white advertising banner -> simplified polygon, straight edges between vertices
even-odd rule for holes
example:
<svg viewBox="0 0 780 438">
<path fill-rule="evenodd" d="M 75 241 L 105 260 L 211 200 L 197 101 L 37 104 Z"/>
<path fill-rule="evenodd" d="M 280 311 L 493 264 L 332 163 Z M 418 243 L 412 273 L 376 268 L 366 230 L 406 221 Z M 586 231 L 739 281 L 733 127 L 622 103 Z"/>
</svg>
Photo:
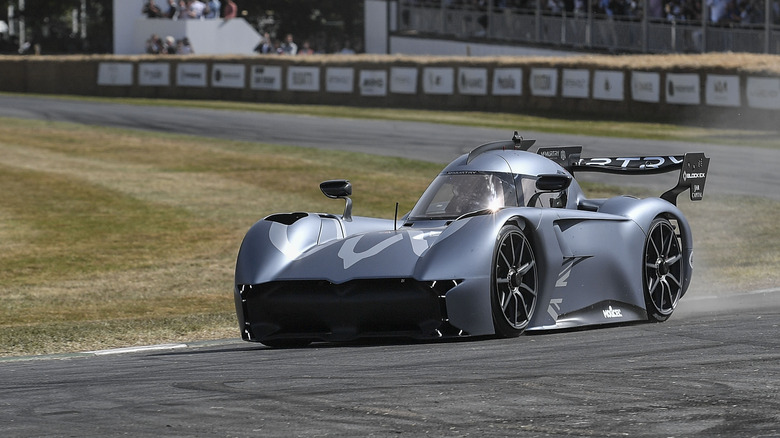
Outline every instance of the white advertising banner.
<svg viewBox="0 0 780 438">
<path fill-rule="evenodd" d="M 226 88 L 245 88 L 245 78 L 246 70 L 244 65 L 240 64 L 225 64 L 217 63 L 212 66 L 211 83 L 213 87 Z"/>
<path fill-rule="evenodd" d="M 282 88 L 282 67 L 280 66 L 255 65 L 251 67 L 251 77 L 250 88 L 257 90 L 280 91 Z"/>
<path fill-rule="evenodd" d="M 771 109 L 775 110 L 780 109 L 780 78 L 747 77 L 746 91 L 748 106 L 752 108 L 767 109 Z"/>
<path fill-rule="evenodd" d="M 359 80 L 360 94 L 364 96 L 387 96 L 387 70 L 361 70 L 360 73 Z"/>
<path fill-rule="evenodd" d="M 597 70 L 594 72 L 593 85 L 593 98 L 598 100 L 621 101 L 625 100 L 624 85 L 624 72 L 620 71 L 609 71 Z"/>
<path fill-rule="evenodd" d="M 194 87 L 207 87 L 207 65 L 204 63 L 182 63 L 177 66 L 177 86 Z"/>
<path fill-rule="evenodd" d="M 496 68 L 493 72 L 493 76 L 492 95 L 503 95 L 518 96 L 522 95 L 522 83 L 523 71 L 519 68 Z"/>
<path fill-rule="evenodd" d="M 143 62 L 138 64 L 138 81 L 140 86 L 170 86 L 170 63 L 145 63 Z"/>
<path fill-rule="evenodd" d="M 133 85 L 133 63 L 122 63 L 104 62 L 99 64 L 98 69 L 97 85 L 114 86 L 128 86 Z"/>
<path fill-rule="evenodd" d="M 330 67 L 326 69 L 326 91 L 334 93 L 352 93 L 354 89 L 354 68 L 340 67 Z"/>
<path fill-rule="evenodd" d="M 564 69 L 562 73 L 562 96 L 570 98 L 589 98 L 589 83 L 590 75 L 589 70 L 581 69 Z"/>
<path fill-rule="evenodd" d="M 445 67 L 429 67 L 424 69 L 423 78 L 423 92 L 426 94 L 440 94 L 451 95 L 454 91 L 454 69 Z"/>
<path fill-rule="evenodd" d="M 411 67 L 392 67 L 390 71 L 390 92 L 398 94 L 417 94 L 417 80 L 418 72 L 417 68 Z"/>
<path fill-rule="evenodd" d="M 487 95 L 487 86 L 488 76 L 486 68 L 471 68 L 463 67 L 458 69 L 458 90 L 460 94 L 469 95 Z"/>
<path fill-rule="evenodd" d="M 631 85 L 632 99 L 636 101 L 654 103 L 660 102 L 660 74 L 656 72 L 640 72 L 636 71 L 631 73 Z"/>
<path fill-rule="evenodd" d="M 667 73 L 665 85 L 666 93 L 666 102 L 672 104 L 697 105 L 701 103 L 700 90 L 700 80 L 699 75 L 695 73 L 687 74 L 679 74 Z"/>
<path fill-rule="evenodd" d="M 736 107 L 741 106 L 740 91 L 740 82 L 738 76 L 734 76 L 714 75 L 708 74 L 706 79 L 705 88 L 705 101 L 707 105 L 717 106 Z"/>
<path fill-rule="evenodd" d="M 533 96 L 546 96 L 553 97 L 557 95 L 557 83 L 558 73 L 557 69 L 551 68 L 532 68 L 529 80 L 530 91 Z"/>
<path fill-rule="evenodd" d="M 319 67 L 312 67 L 290 66 L 287 70 L 287 89 L 291 91 L 307 91 L 316 92 L 320 90 L 320 71 Z"/>
</svg>

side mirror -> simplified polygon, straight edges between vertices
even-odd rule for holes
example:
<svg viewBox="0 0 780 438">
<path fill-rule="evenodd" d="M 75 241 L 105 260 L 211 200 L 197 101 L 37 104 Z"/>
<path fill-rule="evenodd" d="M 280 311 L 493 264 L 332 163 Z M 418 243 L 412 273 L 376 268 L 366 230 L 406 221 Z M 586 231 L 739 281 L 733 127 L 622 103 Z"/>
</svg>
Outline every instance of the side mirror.
<svg viewBox="0 0 780 438">
<path fill-rule="evenodd" d="M 564 191 L 570 186 L 572 178 L 568 175 L 562 174 L 542 174 L 537 177 L 536 186 L 537 191 L 528 202 L 527 206 L 532 207 L 536 204 L 542 194 L 547 193 L 562 192 L 560 196 L 556 199 L 551 201 L 551 207 L 562 208 L 566 202 L 566 193 Z"/>
<path fill-rule="evenodd" d="M 321 191 L 328 197 L 332 199 L 337 199 L 346 197 L 352 195 L 352 188 L 351 183 L 347 180 L 330 180 L 321 183 L 320 186 Z"/>
<path fill-rule="evenodd" d="M 552 192 L 561 191 L 567 189 L 571 183 L 571 176 L 562 174 L 544 174 L 538 176 L 536 183 L 536 189 L 545 192 Z"/>
<path fill-rule="evenodd" d="M 346 203 L 342 219 L 346 221 L 351 221 L 352 200 L 348 197 L 352 195 L 352 188 L 351 183 L 347 180 L 330 180 L 321 183 L 320 188 L 324 195 L 332 199 L 344 199 Z"/>
</svg>

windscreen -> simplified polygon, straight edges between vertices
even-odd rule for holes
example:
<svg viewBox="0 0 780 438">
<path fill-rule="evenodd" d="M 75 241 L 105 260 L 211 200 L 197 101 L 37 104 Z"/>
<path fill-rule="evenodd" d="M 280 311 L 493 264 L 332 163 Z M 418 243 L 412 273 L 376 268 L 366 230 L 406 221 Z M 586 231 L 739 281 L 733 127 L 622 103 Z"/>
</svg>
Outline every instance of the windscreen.
<svg viewBox="0 0 780 438">
<path fill-rule="evenodd" d="M 518 206 L 517 194 L 514 183 L 510 174 L 479 172 L 458 172 L 441 174 L 431 183 L 410 214 L 410 220 L 431 219 L 454 219 L 464 214 L 485 209 L 497 210 L 509 206 Z"/>
</svg>

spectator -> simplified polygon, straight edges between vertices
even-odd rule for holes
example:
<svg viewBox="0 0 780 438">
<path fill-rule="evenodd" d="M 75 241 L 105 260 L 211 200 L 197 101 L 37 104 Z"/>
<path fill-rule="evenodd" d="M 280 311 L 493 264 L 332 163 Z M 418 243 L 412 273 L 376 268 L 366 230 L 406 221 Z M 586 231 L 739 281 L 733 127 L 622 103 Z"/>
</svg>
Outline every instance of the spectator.
<svg viewBox="0 0 780 438">
<path fill-rule="evenodd" d="M 285 41 L 281 47 L 282 51 L 282 54 L 289 55 L 296 55 L 298 51 L 297 44 L 294 42 L 292 34 L 287 34 Z"/>
<path fill-rule="evenodd" d="M 147 54 L 160 54 L 164 52 L 164 46 L 163 42 L 160 37 L 156 34 L 152 34 L 152 36 L 146 41 L 145 48 Z"/>
<path fill-rule="evenodd" d="M 209 19 L 213 19 L 221 17 L 220 16 L 221 4 L 219 0 L 210 0 L 207 5 L 208 12 L 206 13 L 205 18 Z"/>
<path fill-rule="evenodd" d="M 662 18 L 664 15 L 664 6 L 662 0 L 649 0 L 648 5 L 649 10 L 648 11 L 648 17 L 652 19 L 653 18 Z"/>
<path fill-rule="evenodd" d="M 356 53 L 355 52 L 352 48 L 349 40 L 344 41 L 344 47 L 340 50 L 339 54 L 347 54 L 351 55 Z"/>
<path fill-rule="evenodd" d="M 227 20 L 234 18 L 237 16 L 237 6 L 233 0 L 227 0 L 224 11 L 224 19 Z"/>
<path fill-rule="evenodd" d="M 739 21 L 743 24 L 760 24 L 764 22 L 763 5 L 757 4 L 753 1 L 744 0 L 739 2 L 739 12 L 740 16 Z"/>
<path fill-rule="evenodd" d="M 162 53 L 167 54 L 176 54 L 177 52 L 177 44 L 175 38 L 172 36 L 167 36 L 165 39 Z"/>
<path fill-rule="evenodd" d="M 601 13 L 605 14 L 608 17 L 612 17 L 614 14 L 612 7 L 615 3 L 610 0 L 599 0 L 599 1 L 597 5 L 597 10 Z"/>
<path fill-rule="evenodd" d="M 190 18 L 197 19 L 203 19 L 207 8 L 206 4 L 199 0 L 188 0 L 188 7 Z"/>
<path fill-rule="evenodd" d="M 268 54 L 275 53 L 274 46 L 269 33 L 265 32 L 263 39 L 255 48 L 254 51 L 261 54 Z"/>
<path fill-rule="evenodd" d="M 187 55 L 195 53 L 188 38 L 184 37 L 178 42 L 177 47 L 177 53 L 183 55 Z"/>
<path fill-rule="evenodd" d="M 727 23 L 739 23 L 741 20 L 741 13 L 740 8 L 735 0 L 729 0 L 726 9 L 726 13 L 724 18 Z"/>
<path fill-rule="evenodd" d="M 190 0 L 180 0 L 178 4 L 177 17 L 177 19 L 181 20 L 190 19 L 191 17 L 189 11 L 189 4 Z"/>
<path fill-rule="evenodd" d="M 547 0 L 546 3 L 546 8 L 554 14 L 560 14 L 564 7 L 564 3 L 562 1 L 558 0 Z"/>
<path fill-rule="evenodd" d="M 178 15 L 179 9 L 177 5 L 176 0 L 168 0 L 168 8 L 166 12 L 165 13 L 165 17 L 169 19 L 174 19 L 178 18 Z"/>
<path fill-rule="evenodd" d="M 149 18 L 160 18 L 164 16 L 162 11 L 157 5 L 155 0 L 148 0 L 144 5 L 142 9 L 142 13 L 146 15 L 148 19 Z"/>
<path fill-rule="evenodd" d="M 710 9 L 710 18 L 712 23 L 719 23 L 726 18 L 729 0 L 706 0 L 706 4 Z"/>
<path fill-rule="evenodd" d="M 587 14 L 587 6 L 585 0 L 575 0 L 574 3 L 574 15 L 579 18 L 585 17 Z M 659 1 L 661 0 L 657 0 L 655 1 Z"/>
<path fill-rule="evenodd" d="M 686 18 L 683 12 L 683 9 L 678 0 L 671 0 L 665 4 L 664 8 L 667 21 L 674 22 L 678 22 L 685 21 Z"/>
<path fill-rule="evenodd" d="M 309 40 L 305 40 L 307 41 L 304 41 L 301 48 L 298 52 L 299 55 L 310 55 L 315 54 L 313 50 L 310 46 Z"/>
</svg>

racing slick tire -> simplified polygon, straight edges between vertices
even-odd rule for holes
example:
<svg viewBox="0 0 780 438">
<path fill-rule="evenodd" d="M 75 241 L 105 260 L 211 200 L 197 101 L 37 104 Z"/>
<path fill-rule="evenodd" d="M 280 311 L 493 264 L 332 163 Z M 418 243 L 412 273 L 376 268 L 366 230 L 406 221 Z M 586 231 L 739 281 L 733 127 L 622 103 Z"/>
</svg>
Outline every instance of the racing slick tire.
<svg viewBox="0 0 780 438">
<path fill-rule="evenodd" d="M 678 235 L 669 219 L 658 217 L 651 223 L 644 247 L 643 260 L 643 286 L 647 313 L 649 321 L 660 322 L 667 320 L 674 310 L 683 292 L 683 278 L 684 270 L 683 249 Z"/>
<path fill-rule="evenodd" d="M 496 335 L 500 337 L 516 337 L 523 333 L 528 325 L 536 306 L 539 283 L 535 255 L 530 241 L 524 232 L 517 226 L 513 224 L 506 224 L 499 232 L 496 241 L 493 257 L 491 280 L 491 302 L 494 326 Z"/>
</svg>

